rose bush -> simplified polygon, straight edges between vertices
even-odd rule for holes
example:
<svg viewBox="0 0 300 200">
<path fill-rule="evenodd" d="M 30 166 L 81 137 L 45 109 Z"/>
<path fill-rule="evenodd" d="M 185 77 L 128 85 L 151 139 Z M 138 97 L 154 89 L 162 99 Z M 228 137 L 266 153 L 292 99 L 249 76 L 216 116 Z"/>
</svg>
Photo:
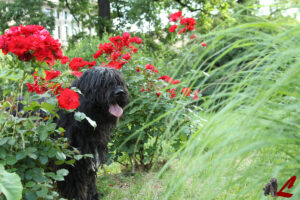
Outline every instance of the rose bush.
<svg viewBox="0 0 300 200">
<path fill-rule="evenodd" d="M 23 187 L 23 199 L 55 199 L 59 195 L 53 190 L 55 181 L 63 180 L 68 171 L 64 169 L 59 170 L 55 173 L 51 169 L 54 165 L 67 164 L 73 164 L 75 160 L 82 157 L 77 150 L 69 147 L 66 138 L 61 137 L 65 131 L 61 128 L 57 128 L 53 120 L 58 110 L 63 109 L 67 110 L 74 109 L 79 105 L 78 94 L 72 90 L 68 88 L 71 75 L 70 71 L 62 72 L 55 69 L 59 62 L 68 62 L 67 58 L 63 56 L 59 41 L 53 39 L 49 33 L 41 26 L 34 25 L 24 26 L 21 25 L 16 27 L 12 27 L 0 37 L 0 47 L 4 55 L 1 59 L 0 76 L 3 81 L 4 86 L 1 91 L 6 98 L 0 103 L 0 163 L 10 173 L 17 173 L 21 179 Z M 22 196 L 14 194 L 15 199 L 19 199 Z M 10 195 L 5 192 L 0 195 L 6 195 L 7 199 Z"/>
</svg>

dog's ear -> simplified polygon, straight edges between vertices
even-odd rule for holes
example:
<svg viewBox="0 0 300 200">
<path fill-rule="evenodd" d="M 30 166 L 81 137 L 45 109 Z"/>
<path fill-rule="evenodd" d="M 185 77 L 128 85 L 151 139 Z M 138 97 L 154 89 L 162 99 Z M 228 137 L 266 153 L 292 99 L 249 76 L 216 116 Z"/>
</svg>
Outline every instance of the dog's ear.
<svg viewBox="0 0 300 200">
<path fill-rule="evenodd" d="M 84 72 L 80 78 L 73 81 L 73 82 L 71 85 L 71 87 L 75 87 L 79 89 L 85 97 L 94 96 L 95 96 L 95 93 L 98 93 L 101 88 L 103 87 L 102 85 L 106 78 L 105 79 L 105 74 L 103 69 L 92 68 Z"/>
</svg>

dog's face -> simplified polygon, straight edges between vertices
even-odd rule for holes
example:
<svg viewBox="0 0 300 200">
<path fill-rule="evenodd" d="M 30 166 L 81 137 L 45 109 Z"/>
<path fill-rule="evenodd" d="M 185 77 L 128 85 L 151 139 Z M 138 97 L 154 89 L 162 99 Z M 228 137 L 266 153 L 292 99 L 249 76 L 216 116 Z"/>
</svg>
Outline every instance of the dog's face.
<svg viewBox="0 0 300 200">
<path fill-rule="evenodd" d="M 72 83 L 72 87 L 77 87 L 82 93 L 84 97 L 103 112 L 104 111 L 113 116 L 119 118 L 123 113 L 123 109 L 129 102 L 129 95 L 127 87 L 124 79 L 122 75 L 119 71 L 113 69 L 102 67 L 94 67 L 86 71 L 83 74 L 80 78 L 76 80 Z"/>
</svg>

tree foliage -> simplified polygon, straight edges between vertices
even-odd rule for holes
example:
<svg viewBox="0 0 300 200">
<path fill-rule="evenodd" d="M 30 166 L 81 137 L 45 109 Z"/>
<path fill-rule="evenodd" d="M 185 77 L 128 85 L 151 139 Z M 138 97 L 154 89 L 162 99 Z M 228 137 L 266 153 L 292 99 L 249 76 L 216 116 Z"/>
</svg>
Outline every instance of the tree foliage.
<svg viewBox="0 0 300 200">
<path fill-rule="evenodd" d="M 27 0 L 26 2 L 21 0 L 15 0 L 8 2 L 4 1 L 0 1 L 0 10 L 1 14 L 0 19 L 0 31 L 3 32 L 8 28 L 12 26 L 16 26 L 21 24 L 24 25 L 34 24 L 39 25 L 43 25 L 50 33 L 54 28 L 55 24 L 55 20 L 53 14 L 53 10 L 50 10 L 52 8 L 55 6 L 50 1 L 38 0 Z M 47 5 L 49 8 L 49 11 L 48 13 L 43 12 L 42 7 L 43 5 Z"/>
<path fill-rule="evenodd" d="M 229 17 L 229 10 L 233 5 L 234 0 L 216 0 L 212 1 L 206 0 L 194 0 L 190 1 L 186 0 L 172 0 L 154 1 L 140 0 L 136 1 L 124 0 L 113 0 L 109 1 L 103 0 L 94 1 L 84 0 L 60 0 L 60 7 L 69 9 L 74 18 L 78 23 L 81 22 L 83 26 L 89 28 L 96 27 L 100 35 L 102 35 L 103 31 L 112 32 L 120 32 L 127 31 L 134 25 L 138 27 L 141 32 L 147 31 L 148 33 L 153 32 L 159 33 L 159 30 L 164 29 L 161 22 L 162 21 L 161 16 L 162 11 L 170 13 L 176 10 L 184 10 L 190 13 L 194 17 L 198 18 L 198 26 L 202 27 L 202 31 L 208 31 L 215 23 L 219 23 Z"/>
</svg>

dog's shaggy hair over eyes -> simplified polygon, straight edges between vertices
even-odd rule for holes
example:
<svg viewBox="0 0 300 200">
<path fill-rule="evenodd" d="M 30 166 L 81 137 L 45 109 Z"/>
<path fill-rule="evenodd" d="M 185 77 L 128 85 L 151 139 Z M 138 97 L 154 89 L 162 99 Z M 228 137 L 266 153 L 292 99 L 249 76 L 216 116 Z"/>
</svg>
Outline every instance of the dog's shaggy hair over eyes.
<svg viewBox="0 0 300 200">
<path fill-rule="evenodd" d="M 100 163 L 104 163 L 106 161 L 107 145 L 110 139 L 110 132 L 112 128 L 116 124 L 117 120 L 122 114 L 123 110 L 122 110 L 129 102 L 129 96 L 125 81 L 121 73 L 117 70 L 101 67 L 95 67 L 86 71 L 85 71 L 81 77 L 73 82 L 71 87 L 76 87 L 81 91 L 82 95 L 80 93 L 80 106 L 75 110 L 84 113 L 98 124 L 95 130 L 86 119 L 80 122 L 74 119 L 74 113 L 69 113 L 61 111 L 59 114 L 60 118 L 56 122 L 58 127 L 62 127 L 66 130 L 65 134 L 71 146 L 78 148 L 82 154 L 93 154 L 95 158 L 85 158 L 75 162 L 74 166 L 66 165 L 61 167 L 68 169 L 69 173 L 65 178 L 64 181 L 57 182 L 57 189 L 61 196 L 70 200 L 72 199 L 81 200 L 98 200 L 98 194 L 96 186 L 96 173 Z"/>
</svg>

